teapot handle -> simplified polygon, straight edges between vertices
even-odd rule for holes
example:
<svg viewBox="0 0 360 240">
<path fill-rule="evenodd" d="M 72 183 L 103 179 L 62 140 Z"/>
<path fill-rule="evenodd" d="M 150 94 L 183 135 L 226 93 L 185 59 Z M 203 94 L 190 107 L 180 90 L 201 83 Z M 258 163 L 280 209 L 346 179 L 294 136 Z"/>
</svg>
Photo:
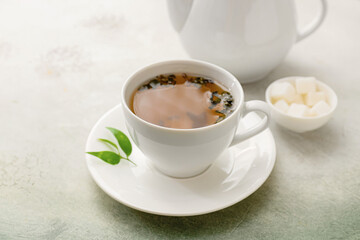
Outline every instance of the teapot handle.
<svg viewBox="0 0 360 240">
<path fill-rule="evenodd" d="M 298 31 L 296 41 L 298 42 L 302 40 L 311 34 L 320 27 L 327 13 L 327 1 L 325 0 L 321 0 L 321 9 L 320 13 L 305 29 Z"/>
</svg>

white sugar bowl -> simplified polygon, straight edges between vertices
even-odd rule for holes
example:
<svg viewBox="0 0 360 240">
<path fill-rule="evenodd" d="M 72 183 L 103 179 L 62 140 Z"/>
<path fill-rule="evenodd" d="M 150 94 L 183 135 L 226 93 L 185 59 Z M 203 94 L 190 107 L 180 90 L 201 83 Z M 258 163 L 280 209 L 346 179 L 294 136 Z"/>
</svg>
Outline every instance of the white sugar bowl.
<svg viewBox="0 0 360 240">
<path fill-rule="evenodd" d="M 266 100 L 271 110 L 272 119 L 280 125 L 292 131 L 300 133 L 314 130 L 319 128 L 327 123 L 334 113 L 338 102 L 336 94 L 329 86 L 318 80 L 312 77 L 287 77 L 275 81 L 268 86 L 265 95 Z M 310 92 L 306 92 L 307 89 Z"/>
</svg>

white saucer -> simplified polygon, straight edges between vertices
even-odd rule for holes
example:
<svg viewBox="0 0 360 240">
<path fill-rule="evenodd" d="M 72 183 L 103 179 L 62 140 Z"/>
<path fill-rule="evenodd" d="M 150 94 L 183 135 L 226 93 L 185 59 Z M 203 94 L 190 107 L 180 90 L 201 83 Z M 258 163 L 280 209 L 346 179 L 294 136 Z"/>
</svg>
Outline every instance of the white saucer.
<svg viewBox="0 0 360 240">
<path fill-rule="evenodd" d="M 263 184 L 270 174 L 274 166 L 276 155 L 275 143 L 271 131 L 268 129 L 260 134 L 229 149 L 208 169 L 202 174 L 192 178 L 184 179 L 171 178 L 162 174 L 156 170 L 136 146 L 133 142 L 133 151 L 130 158 L 137 166 L 123 160 L 117 165 L 110 165 L 90 155 L 86 154 L 88 168 L 93 178 L 100 188 L 113 198 L 126 206 L 148 213 L 171 216 L 186 216 L 199 215 L 216 211 L 230 206 L 242 200 L 254 192 Z M 96 151 L 109 150 L 105 145 L 96 139 L 100 138 L 114 139 L 112 135 L 105 127 L 115 127 L 128 135 L 125 125 L 120 104 L 100 118 L 91 131 L 86 144 L 86 151 Z M 250 113 L 242 121 L 238 131 L 249 127 L 260 119 L 256 113 Z"/>
</svg>

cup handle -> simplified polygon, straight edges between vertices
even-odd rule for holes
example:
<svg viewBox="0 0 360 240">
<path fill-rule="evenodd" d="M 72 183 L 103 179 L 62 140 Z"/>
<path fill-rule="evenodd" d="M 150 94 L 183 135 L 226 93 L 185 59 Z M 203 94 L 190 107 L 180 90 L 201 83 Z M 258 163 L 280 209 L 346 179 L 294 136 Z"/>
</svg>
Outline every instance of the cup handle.
<svg viewBox="0 0 360 240">
<path fill-rule="evenodd" d="M 327 1 L 325 0 L 321 0 L 321 10 L 318 16 L 306 27 L 304 29 L 300 31 L 298 29 L 297 37 L 296 41 L 298 42 L 302 40 L 314 32 L 319 28 L 323 21 L 327 13 Z"/>
<path fill-rule="evenodd" d="M 244 132 L 236 134 L 233 139 L 229 146 L 230 147 L 235 145 L 259 133 L 266 129 L 268 127 L 270 118 L 270 110 L 267 103 L 258 100 L 255 100 L 251 101 L 245 102 L 244 111 L 244 116 L 253 111 L 258 111 L 263 112 L 266 116 L 261 121 L 251 128 L 247 130 Z"/>
</svg>

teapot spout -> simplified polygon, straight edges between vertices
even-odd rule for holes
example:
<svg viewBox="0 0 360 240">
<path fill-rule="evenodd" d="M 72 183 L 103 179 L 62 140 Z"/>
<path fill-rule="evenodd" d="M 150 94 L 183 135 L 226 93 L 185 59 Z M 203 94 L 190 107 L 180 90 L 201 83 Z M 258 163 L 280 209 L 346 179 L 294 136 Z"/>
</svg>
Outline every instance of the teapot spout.
<svg viewBox="0 0 360 240">
<path fill-rule="evenodd" d="M 180 32 L 184 25 L 187 19 L 191 9 L 193 2 L 193 0 L 167 0 L 168 12 L 171 21 L 173 26 L 176 31 Z"/>
</svg>

